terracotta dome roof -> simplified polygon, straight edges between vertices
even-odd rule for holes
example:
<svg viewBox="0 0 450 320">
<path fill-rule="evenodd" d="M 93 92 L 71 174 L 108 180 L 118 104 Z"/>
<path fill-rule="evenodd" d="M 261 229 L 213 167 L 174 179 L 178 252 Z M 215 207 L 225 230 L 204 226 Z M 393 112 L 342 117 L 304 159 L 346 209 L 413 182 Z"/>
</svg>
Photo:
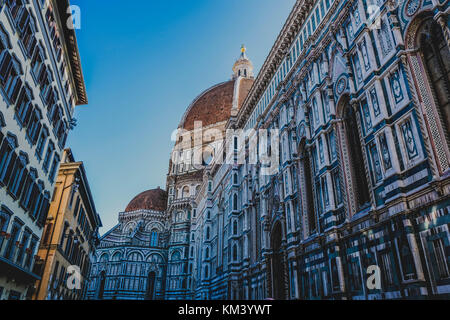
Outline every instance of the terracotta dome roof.
<svg viewBox="0 0 450 320">
<path fill-rule="evenodd" d="M 180 126 L 182 128 L 186 130 L 193 130 L 195 121 L 201 121 L 203 127 L 219 122 L 226 121 L 230 118 L 233 102 L 233 98 L 235 90 L 235 80 L 231 80 L 212 87 L 205 91 L 199 96 L 194 101 L 189 108 Z M 253 79 L 241 79 L 239 88 L 238 109 L 246 97 L 254 81 Z"/>
<path fill-rule="evenodd" d="M 186 114 L 182 128 L 189 130 L 193 130 L 195 121 L 201 121 L 203 127 L 220 122 L 225 121 L 230 117 L 234 90 L 234 80 L 233 80 L 215 86 L 202 93 L 193 103 Z"/>
<path fill-rule="evenodd" d="M 158 189 L 149 190 L 141 193 L 134 198 L 128 205 L 125 210 L 125 212 L 130 212 L 140 210 L 146 210 L 165 211 L 167 207 L 167 193 L 163 189 L 157 188 Z"/>
</svg>

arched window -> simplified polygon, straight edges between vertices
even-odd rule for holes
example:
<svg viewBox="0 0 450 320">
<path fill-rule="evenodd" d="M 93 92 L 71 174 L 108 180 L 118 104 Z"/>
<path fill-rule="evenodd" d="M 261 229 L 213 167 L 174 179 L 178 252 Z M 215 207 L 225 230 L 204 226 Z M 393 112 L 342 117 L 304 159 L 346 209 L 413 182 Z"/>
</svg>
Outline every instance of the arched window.
<svg viewBox="0 0 450 320">
<path fill-rule="evenodd" d="M 150 255 L 147 259 L 147 262 L 150 262 L 154 264 L 158 264 L 162 263 L 162 259 L 160 255 L 156 254 L 154 254 Z"/>
<path fill-rule="evenodd" d="M 207 219 L 211 219 L 211 214 L 209 210 L 207 212 Z"/>
<path fill-rule="evenodd" d="M 204 271 L 204 277 L 207 278 L 209 277 L 209 270 L 208 266 L 205 266 Z"/>
<path fill-rule="evenodd" d="M 449 138 L 450 127 L 450 51 L 443 34 L 442 29 L 433 19 L 429 19 L 421 28 L 419 34 L 419 49 L 422 57 L 428 80 L 441 122 L 442 128 L 448 145 L 450 150 L 450 136 Z"/>
<path fill-rule="evenodd" d="M 318 107 L 316 98 L 313 98 L 312 103 L 313 107 L 313 111 L 315 127 L 318 127 L 320 120 L 320 116 L 319 109 Z"/>
<path fill-rule="evenodd" d="M 237 232 L 238 226 L 237 221 L 234 221 L 233 224 L 233 235 L 237 235 L 238 231 Z"/>
<path fill-rule="evenodd" d="M 153 229 L 151 233 L 151 237 L 150 246 L 153 247 L 157 247 L 158 245 L 158 233 L 156 229 Z"/>
<path fill-rule="evenodd" d="M 233 246 L 233 261 L 237 261 L 238 257 L 237 245 L 235 243 Z"/>
<path fill-rule="evenodd" d="M 309 108 L 309 110 L 307 112 L 309 120 L 309 127 L 311 136 L 314 136 L 315 124 L 315 120 L 313 113 L 313 108 Z"/>
<path fill-rule="evenodd" d="M 206 228 L 206 234 L 205 237 L 206 235 L 206 240 L 209 240 L 210 236 L 210 230 L 209 226 L 207 227 Z"/>
<path fill-rule="evenodd" d="M 119 262 L 121 258 L 121 254 L 120 252 L 116 252 L 116 254 L 115 252 L 112 258 L 112 261 L 115 262 Z"/>
<path fill-rule="evenodd" d="M 179 252 L 180 251 L 175 251 L 172 255 L 172 261 L 176 261 L 180 260 L 181 256 Z"/>
<path fill-rule="evenodd" d="M 238 210 L 238 199 L 237 194 L 234 194 L 233 197 L 233 209 L 234 211 Z"/>
<path fill-rule="evenodd" d="M 358 206 L 357 210 L 361 210 L 366 204 L 370 202 L 369 185 L 366 177 L 363 153 L 363 149 L 361 144 L 359 132 L 358 130 L 357 115 L 353 107 L 348 103 L 344 112 L 344 123 L 347 139 L 347 144 L 349 152 L 350 169 L 352 170 L 352 177 L 355 184 L 354 188 L 356 197 L 356 201 Z"/>
<path fill-rule="evenodd" d="M 233 176 L 233 184 L 236 184 L 234 185 L 238 184 L 238 177 L 237 173 L 234 173 Z"/>
<path fill-rule="evenodd" d="M 317 224 L 316 226 L 316 221 L 315 204 L 313 196 L 312 179 L 311 160 L 311 152 L 305 151 L 302 161 L 303 163 L 303 173 L 304 177 L 305 193 L 306 201 L 305 201 L 307 209 L 306 208 L 307 212 L 306 216 L 308 221 L 308 228 L 309 234 L 313 234 L 316 230 Z"/>
<path fill-rule="evenodd" d="M 209 250 L 208 246 L 205 250 L 205 258 L 208 259 L 209 257 Z"/>
<path fill-rule="evenodd" d="M 188 198 L 190 195 L 189 191 L 189 187 L 188 186 L 184 186 L 186 187 L 183 187 L 182 192 L 182 197 L 184 198 Z"/>
<path fill-rule="evenodd" d="M 203 161 L 203 166 L 209 166 L 212 162 L 214 158 L 214 155 L 215 151 L 213 146 L 209 145 L 204 148 L 202 153 Z"/>
<path fill-rule="evenodd" d="M 128 260 L 131 261 L 135 262 L 139 262 L 143 261 L 143 258 L 141 254 L 137 252 L 133 252 L 128 255 Z"/>
</svg>

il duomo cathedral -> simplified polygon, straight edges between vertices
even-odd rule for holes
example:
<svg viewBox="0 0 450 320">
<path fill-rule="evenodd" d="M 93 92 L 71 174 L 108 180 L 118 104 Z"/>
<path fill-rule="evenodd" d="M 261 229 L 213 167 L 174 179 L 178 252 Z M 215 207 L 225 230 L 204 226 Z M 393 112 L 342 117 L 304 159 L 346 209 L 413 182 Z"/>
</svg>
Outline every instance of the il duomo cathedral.
<svg viewBox="0 0 450 320">
<path fill-rule="evenodd" d="M 317 0 L 297 0 L 257 77 L 244 48 L 234 65 L 232 78 L 201 93 L 187 109 L 181 120 L 168 171 L 166 190 L 158 188 L 138 194 L 119 215 L 117 225 L 102 237 L 91 272 L 88 299 L 369 299 L 450 298 L 450 57 L 449 0 Z M 247 131 L 254 128 L 253 136 L 232 139 L 231 148 L 213 143 L 214 137 L 206 135 L 205 131 L 224 133 L 230 129 Z M 235 161 L 239 157 L 247 160 L 254 156 L 249 141 L 256 141 L 258 153 L 277 154 L 275 171 L 266 175 L 262 161 Z M 367 286 L 369 266 L 376 266 L 381 280 L 376 289 Z M 263 143 L 257 132 L 277 130 L 278 136 Z M 201 150 L 202 162 L 193 161 L 194 148 Z M 192 138 L 187 143 L 183 136 L 190 133 Z"/>
</svg>

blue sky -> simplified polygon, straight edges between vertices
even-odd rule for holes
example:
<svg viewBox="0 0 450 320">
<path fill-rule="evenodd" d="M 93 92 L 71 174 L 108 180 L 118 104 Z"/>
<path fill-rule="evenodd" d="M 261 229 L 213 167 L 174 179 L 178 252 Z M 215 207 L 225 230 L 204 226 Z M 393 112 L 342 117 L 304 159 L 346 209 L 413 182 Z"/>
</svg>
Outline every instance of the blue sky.
<svg viewBox="0 0 450 320">
<path fill-rule="evenodd" d="M 71 5 L 78 5 L 81 10 L 81 29 L 76 31 L 89 102 L 89 106 L 78 106 L 75 115 L 78 121 L 77 127 L 70 133 L 67 146 L 71 148 L 77 160 L 84 162 L 97 209 L 103 221 L 102 234 L 116 224 L 118 213 L 124 210 L 129 201 L 140 192 L 160 186 L 164 189 L 171 148 L 173 143 L 170 138 L 187 107 L 197 95 L 214 84 L 228 80 L 231 76 L 233 63 L 239 57 L 241 44 L 246 44 L 248 57 L 253 61 L 256 71 L 260 69 L 287 17 L 296 0 L 175 0 L 169 1 L 157 0 L 71 0 Z"/>
</svg>

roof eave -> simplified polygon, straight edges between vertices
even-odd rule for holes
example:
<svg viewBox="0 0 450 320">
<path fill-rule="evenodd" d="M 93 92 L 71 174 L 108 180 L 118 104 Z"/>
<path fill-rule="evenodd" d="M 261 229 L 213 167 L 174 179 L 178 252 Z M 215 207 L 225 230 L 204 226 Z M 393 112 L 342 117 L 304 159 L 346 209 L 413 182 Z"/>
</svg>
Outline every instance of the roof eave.
<svg viewBox="0 0 450 320">
<path fill-rule="evenodd" d="M 59 24 L 63 31 L 64 46 L 69 62 L 74 85 L 75 85 L 75 106 L 84 105 L 88 104 L 87 94 L 82 69 L 80 56 L 75 32 L 74 28 L 70 28 L 67 26 L 67 22 L 71 16 L 71 13 L 67 13 L 67 9 L 70 5 L 69 0 L 53 0 L 53 5 L 57 10 L 57 17 L 61 20 Z"/>
</svg>

